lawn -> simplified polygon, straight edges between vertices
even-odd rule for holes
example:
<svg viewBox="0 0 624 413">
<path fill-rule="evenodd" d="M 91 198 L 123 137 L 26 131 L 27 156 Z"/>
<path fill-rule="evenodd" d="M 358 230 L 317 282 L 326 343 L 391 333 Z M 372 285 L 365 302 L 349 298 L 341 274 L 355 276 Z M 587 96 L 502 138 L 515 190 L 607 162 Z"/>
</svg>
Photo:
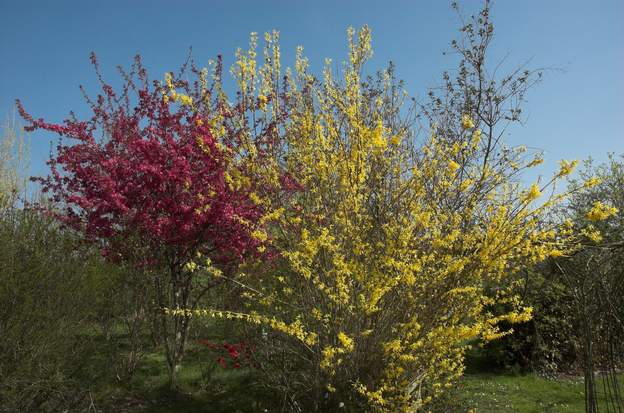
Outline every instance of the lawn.
<svg viewBox="0 0 624 413">
<path fill-rule="evenodd" d="M 156 352 L 146 354 L 133 379 L 123 387 L 109 383 L 99 388 L 98 394 L 99 404 L 98 408 L 105 412 L 148 413 L 182 412 L 187 413 L 241 413 L 271 411 L 275 410 L 275 398 L 271 399 L 270 395 L 253 380 L 253 371 L 246 369 L 224 369 L 217 365 L 213 356 L 201 346 L 192 346 L 179 375 L 180 391 L 172 395 L 166 388 L 167 372 L 164 357 Z M 534 374 L 499 374 L 488 372 L 480 367 L 476 369 L 470 369 L 449 398 L 452 407 L 446 407 L 440 411 L 464 413 L 474 409 L 479 413 L 563 413 L 584 412 L 584 386 L 582 377 L 545 378 Z M 623 375 L 620 382 L 624 381 Z"/>
<path fill-rule="evenodd" d="M 148 359 L 145 367 L 140 369 L 132 383 L 132 392 L 111 392 L 106 411 L 141 413 L 164 413 L 168 412 L 201 413 L 226 413 L 262 412 L 269 403 L 266 392 L 254 385 L 249 371 L 215 369 L 209 377 L 200 365 L 191 364 L 182 369 L 180 378 L 181 390 L 178 394 L 170 394 L 166 389 L 166 374 L 163 361 L 155 356 Z M 584 412 L 583 382 L 582 378 L 547 379 L 533 374 L 515 375 L 481 373 L 464 376 L 455 394 L 453 411 L 466 412 L 473 408 L 479 413 L 507 412 L 512 413 L 563 413 Z"/>
<path fill-rule="evenodd" d="M 170 412 L 191 413 L 233 413 L 262 412 L 269 403 L 266 391 L 258 386 L 253 379 L 253 372 L 248 369 L 224 369 L 217 365 L 213 356 L 199 346 L 191 347 L 187 354 L 186 361 L 179 373 L 179 389 L 175 394 L 169 391 L 167 385 L 167 370 L 164 355 L 157 353 L 150 353 L 144 356 L 132 380 L 122 386 L 108 383 L 100 387 L 98 393 L 99 404 L 98 408 L 105 412 L 126 413 L 166 413 Z"/>
<path fill-rule="evenodd" d="M 492 413 L 496 412 L 507 413 L 573 413 L 585 411 L 584 396 L 584 383 L 582 377 L 570 377 L 555 379 L 541 377 L 533 374 L 517 375 L 481 373 L 466 375 L 461 381 L 458 392 L 458 405 L 463 409 L 475 408 L 478 413 Z M 620 380 L 620 385 L 624 379 L 624 374 Z M 598 382 L 600 390 L 601 381 Z"/>
</svg>

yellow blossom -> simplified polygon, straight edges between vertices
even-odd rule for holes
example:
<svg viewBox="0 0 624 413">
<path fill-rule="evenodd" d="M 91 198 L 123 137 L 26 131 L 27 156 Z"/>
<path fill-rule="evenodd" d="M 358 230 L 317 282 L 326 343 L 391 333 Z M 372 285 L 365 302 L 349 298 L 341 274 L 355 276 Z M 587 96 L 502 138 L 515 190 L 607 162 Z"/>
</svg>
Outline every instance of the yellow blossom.
<svg viewBox="0 0 624 413">
<path fill-rule="evenodd" d="M 259 108 L 262 110 L 265 110 L 268 100 L 268 98 L 264 95 L 261 94 L 257 96 Z"/>
<path fill-rule="evenodd" d="M 529 321 L 532 317 L 533 312 L 533 308 L 531 307 L 525 307 L 521 313 L 516 312 L 518 311 L 513 311 L 506 316 L 507 321 L 508 321 L 513 324 L 518 323 L 523 323 Z"/>
<path fill-rule="evenodd" d="M 183 105 L 185 105 L 191 107 L 193 106 L 193 99 L 189 96 L 182 94 L 178 94 L 177 96 L 177 100 Z"/>
<path fill-rule="evenodd" d="M 338 333 L 338 339 L 344 348 L 348 351 L 353 351 L 354 347 L 354 344 L 353 339 L 348 336 L 343 332 L 342 331 Z"/>
<path fill-rule="evenodd" d="M 480 142 L 482 133 L 481 129 L 477 129 L 473 132 L 472 136 L 473 140 L 477 143 Z"/>
<path fill-rule="evenodd" d="M 561 177 L 569 175 L 574 169 L 577 165 L 578 164 L 578 160 L 569 161 L 563 160 L 562 159 L 559 163 L 560 165 L 560 169 L 557 176 Z"/>
<path fill-rule="evenodd" d="M 448 164 L 448 167 L 450 171 L 454 173 L 456 171 L 460 168 L 460 164 L 452 160 L 450 160 Z"/>
<path fill-rule="evenodd" d="M 529 190 L 525 193 L 524 198 L 525 202 L 530 202 L 540 197 L 541 196 L 541 192 L 538 185 L 534 183 L 535 184 L 532 184 Z"/>
<path fill-rule="evenodd" d="M 532 167 L 537 166 L 543 163 L 544 161 L 541 155 L 536 155 L 533 160 L 526 165 L 528 168 Z"/>
<path fill-rule="evenodd" d="M 379 121 L 377 127 L 371 131 L 372 143 L 373 147 L 377 148 L 378 149 L 385 149 L 387 145 L 387 141 L 383 135 L 383 126 L 381 121 Z"/>
<path fill-rule="evenodd" d="M 597 177 L 591 177 L 584 182 L 583 185 L 586 188 L 590 188 L 598 185 L 601 183 L 601 179 Z"/>
<path fill-rule="evenodd" d="M 593 242 L 597 243 L 601 242 L 603 238 L 601 233 L 598 230 L 593 229 L 589 230 L 583 231 L 583 234 L 589 238 Z"/>
<path fill-rule="evenodd" d="M 187 262 L 184 267 L 188 272 L 194 272 L 198 267 L 198 266 L 195 262 L 191 261 Z"/>
<path fill-rule="evenodd" d="M 616 208 L 611 206 L 606 205 L 599 201 L 596 201 L 593 205 L 590 211 L 587 212 L 586 217 L 591 221 L 597 221 L 604 220 L 608 218 L 613 215 L 617 214 L 620 211 Z"/>
<path fill-rule="evenodd" d="M 468 114 L 464 114 L 462 117 L 462 127 L 465 129 L 471 129 L 475 127 L 474 121 L 472 119 Z"/>
</svg>

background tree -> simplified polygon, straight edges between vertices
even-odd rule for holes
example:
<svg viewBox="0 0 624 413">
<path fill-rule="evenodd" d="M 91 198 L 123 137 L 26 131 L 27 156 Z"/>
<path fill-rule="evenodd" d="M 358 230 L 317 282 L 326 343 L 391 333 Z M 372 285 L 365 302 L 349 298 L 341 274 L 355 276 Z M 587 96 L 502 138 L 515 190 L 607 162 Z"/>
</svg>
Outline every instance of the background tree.
<svg viewBox="0 0 624 413">
<path fill-rule="evenodd" d="M 166 308 L 195 308 L 207 291 L 230 275 L 245 257 L 260 257 L 267 235 L 262 230 L 263 208 L 255 191 L 264 187 L 258 180 L 259 175 L 244 162 L 245 158 L 263 158 L 261 143 L 266 140 L 266 133 L 259 133 L 254 139 L 227 120 L 240 117 L 245 107 L 227 108 L 218 81 L 208 87 L 208 70 L 191 70 L 198 76 L 194 84 L 180 79 L 187 65 L 176 78 L 170 73 L 166 74 L 164 84 L 149 80 L 138 56 L 129 74 L 120 69 L 125 82 L 119 93 L 103 81 L 94 54 L 92 60 L 104 92 L 94 100 L 87 98 L 94 115 L 83 122 L 73 117 L 58 125 L 33 119 L 17 101 L 20 113 L 28 123 L 27 130 L 43 129 L 71 139 L 68 144 L 60 142 L 50 162 L 51 176 L 37 179 L 60 207 L 55 216 L 68 226 L 83 233 L 86 239 L 100 246 L 104 254 L 114 261 L 131 263 L 145 269 L 155 288 L 156 307 L 150 310 L 160 312 L 159 328 L 166 352 L 172 387 L 186 346 L 190 317 L 171 318 L 162 311 Z"/>
<path fill-rule="evenodd" d="M 622 396 L 617 371 L 622 362 L 622 291 L 622 212 L 623 164 L 621 159 L 611 154 L 607 163 L 596 166 L 590 159 L 577 178 L 570 181 L 570 188 L 574 193 L 567 203 L 556 210 L 551 218 L 564 223 L 564 227 L 572 228 L 580 234 L 576 248 L 565 256 L 555 257 L 529 270 L 517 288 L 525 303 L 535 308 L 535 318 L 498 343 L 491 343 L 486 347 L 485 356 L 496 361 L 501 366 L 517 365 L 550 374 L 575 372 L 576 368 L 583 368 L 585 381 L 586 411 L 622 411 Z M 600 393 L 605 401 L 600 403 Z"/>
<path fill-rule="evenodd" d="M 524 271 L 518 275 L 516 290 L 524 304 L 533 308 L 533 318 L 525 323 L 513 326 L 513 333 L 495 341 L 485 344 L 482 349 L 474 351 L 471 355 L 475 364 L 478 359 L 490 369 L 500 371 L 535 373 L 548 377 L 555 377 L 561 374 L 574 374 L 580 366 L 582 345 L 576 335 L 569 332 L 580 330 L 574 308 L 575 304 L 569 290 L 554 269 L 551 261 L 546 261 Z"/>
<path fill-rule="evenodd" d="M 75 235 L 61 229 L 53 219 L 25 206 L 31 198 L 26 189 L 28 151 L 23 131 L 14 118 L 5 123 L 0 143 L 0 278 L 0 375 L 0 410 L 7 412 L 77 410 L 87 409 L 91 401 L 91 392 L 100 380 L 114 377 L 113 365 L 100 362 L 109 358 L 104 353 L 96 354 L 96 336 L 99 332 L 99 321 L 108 321 L 108 312 L 104 311 L 107 291 L 116 283 L 118 272 L 116 268 L 105 263 L 97 251 L 82 244 Z M 116 351 L 114 359 L 120 358 L 122 354 Z"/>
<path fill-rule="evenodd" d="M 15 202 L 20 195 L 23 196 L 27 186 L 29 162 L 29 141 L 15 118 L 15 113 L 6 119 L 2 126 L 2 132 L 0 144 L 0 203 L 5 207 Z"/>
<path fill-rule="evenodd" d="M 621 412 L 624 408 L 624 399 L 618 379 L 617 371 L 623 361 L 624 343 L 624 213 L 624 162 L 611 154 L 606 164 L 595 166 L 589 160 L 580 175 L 581 180 L 572 181 L 572 186 L 578 189 L 563 212 L 571 223 L 578 227 L 585 238 L 582 246 L 571 256 L 554 259 L 553 269 L 574 299 L 574 314 L 581 329 L 578 334 L 582 347 L 582 362 L 584 367 L 586 412 L 612 411 Z M 599 371 L 602 376 L 603 389 L 597 388 L 596 375 Z M 605 395 L 605 404 L 600 406 L 597 393 L 602 390 Z"/>
</svg>

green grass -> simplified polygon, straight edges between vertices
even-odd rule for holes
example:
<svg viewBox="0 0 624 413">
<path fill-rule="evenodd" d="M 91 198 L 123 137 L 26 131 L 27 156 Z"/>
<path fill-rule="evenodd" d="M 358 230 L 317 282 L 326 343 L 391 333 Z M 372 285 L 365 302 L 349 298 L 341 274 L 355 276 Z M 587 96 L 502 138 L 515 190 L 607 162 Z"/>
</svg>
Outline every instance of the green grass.
<svg viewBox="0 0 624 413">
<path fill-rule="evenodd" d="M 198 351 L 190 354 L 179 375 L 180 390 L 172 394 L 166 389 L 167 377 L 164 356 L 157 354 L 147 355 L 132 381 L 124 391 L 119 390 L 110 392 L 111 403 L 105 407 L 105 411 L 136 413 L 233 413 L 260 412 L 270 405 L 268 395 L 254 383 L 250 370 L 225 370 L 215 366 L 213 360 L 205 360 L 205 355 Z M 465 412 L 474 407 L 478 413 L 584 413 L 584 387 L 582 378 L 547 379 L 533 374 L 519 375 L 478 373 L 466 375 L 453 393 L 452 410 L 443 410 L 451 412 Z"/>
<path fill-rule="evenodd" d="M 483 373 L 468 375 L 463 378 L 458 391 L 458 405 L 464 411 L 474 407 L 478 413 L 500 412 L 505 413 L 573 413 L 585 411 L 584 398 L 584 384 L 582 378 L 548 379 L 531 374 L 521 375 L 487 374 Z"/>
<path fill-rule="evenodd" d="M 163 357 L 155 354 L 147 357 L 131 383 L 132 391 L 120 394 L 114 404 L 109 407 L 108 411 L 135 413 L 164 413 L 168 412 L 201 413 L 230 413 L 261 412 L 270 402 L 262 390 L 255 385 L 251 373 L 247 370 L 225 370 L 208 366 L 197 358 L 188 361 L 179 373 L 180 391 L 174 394 L 167 391 L 166 384 L 166 371 Z M 454 394 L 453 408 L 449 412 L 465 412 L 474 407 L 478 413 L 563 413 L 584 412 L 583 378 L 546 379 L 533 374 L 515 375 L 480 373 L 464 376 Z"/>
<path fill-rule="evenodd" d="M 167 385 L 167 369 L 164 355 L 158 352 L 150 353 L 144 356 L 131 381 L 123 384 L 106 383 L 98 390 L 99 408 L 104 412 L 127 413 L 167 413 L 171 412 L 190 413 L 234 413 L 261 412 L 268 401 L 266 393 L 254 382 L 252 372 L 247 369 L 224 369 L 218 366 L 212 356 L 202 348 L 191 346 L 178 376 L 179 387 L 176 392 L 171 392 Z"/>
<path fill-rule="evenodd" d="M 104 412 L 129 413 L 233 413 L 262 412 L 266 407 L 270 411 L 276 411 L 270 405 L 276 401 L 254 380 L 253 371 L 246 369 L 223 369 L 216 364 L 214 354 L 210 354 L 203 346 L 191 345 L 179 374 L 179 391 L 172 393 L 167 389 L 167 371 L 165 359 L 159 349 L 155 348 L 145 355 L 131 381 L 126 383 L 102 382 L 97 391 L 98 409 Z M 471 359 L 469 372 L 450 395 L 448 400 L 452 407 L 445 406 L 439 411 L 465 413 L 474 407 L 478 413 L 563 413 L 584 412 L 584 386 L 582 378 L 569 377 L 558 379 L 549 379 L 532 374 L 520 375 L 490 373 L 492 367 L 480 364 L 478 359 Z M 620 382 L 624 381 L 623 375 Z"/>
</svg>

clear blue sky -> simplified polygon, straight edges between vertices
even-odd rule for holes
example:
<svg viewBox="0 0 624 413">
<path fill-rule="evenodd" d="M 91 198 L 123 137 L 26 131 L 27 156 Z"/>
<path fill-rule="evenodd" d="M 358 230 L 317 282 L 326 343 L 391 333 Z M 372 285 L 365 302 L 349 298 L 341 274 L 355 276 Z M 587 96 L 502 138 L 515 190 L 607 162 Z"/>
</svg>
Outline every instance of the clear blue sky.
<svg viewBox="0 0 624 413">
<path fill-rule="evenodd" d="M 135 53 L 141 53 L 152 78 L 160 77 L 165 71 L 178 69 L 192 45 L 196 61 L 201 64 L 221 53 L 229 67 L 236 47 L 246 47 L 250 32 L 280 31 L 284 61 L 291 65 L 294 48 L 302 44 L 316 72 L 326 56 L 338 62 L 346 55 L 346 27 L 367 24 L 372 28 L 375 53 L 371 70 L 393 60 L 411 95 L 423 97 L 428 87 L 437 85 L 442 71 L 453 67 L 453 58 L 441 54 L 457 34 L 458 21 L 448 2 L 439 0 L 400 0 L 230 1 L 206 1 L 119 0 L 97 1 L 73 0 L 0 0 L 0 116 L 5 117 L 12 111 L 14 98 L 20 98 L 34 116 L 60 122 L 71 109 L 82 115 L 87 111 L 77 85 L 82 84 L 95 93 L 95 77 L 87 57 L 91 50 L 97 53 L 107 80 L 116 80 L 115 65 L 129 65 Z M 557 160 L 592 157 L 604 161 L 607 152 L 624 153 L 624 1 L 534 0 L 513 1 L 499 0 L 494 4 L 493 17 L 496 33 L 492 57 L 499 58 L 510 52 L 508 62 L 515 64 L 530 58 L 534 67 L 557 67 L 564 71 L 551 73 L 528 97 L 526 126 L 515 130 L 508 138 L 509 144 L 523 144 L 545 150 L 546 163 L 541 172 L 548 173 L 555 169 Z M 45 161 L 54 135 L 36 133 L 32 137 L 32 174 L 46 173 Z M 465 11 L 477 11 L 480 2 L 467 0 L 459 2 Z"/>
</svg>

